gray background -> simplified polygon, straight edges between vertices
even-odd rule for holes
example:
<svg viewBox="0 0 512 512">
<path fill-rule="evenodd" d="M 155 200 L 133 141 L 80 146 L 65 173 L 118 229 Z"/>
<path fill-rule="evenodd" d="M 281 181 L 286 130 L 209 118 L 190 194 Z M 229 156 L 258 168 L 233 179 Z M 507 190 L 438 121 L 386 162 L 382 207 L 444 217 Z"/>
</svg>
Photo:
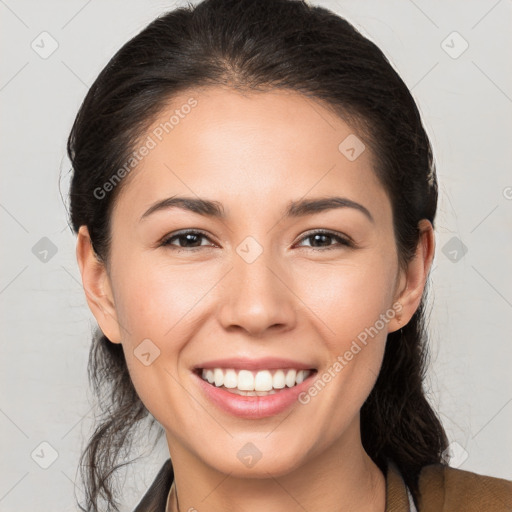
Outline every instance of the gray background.
<svg viewBox="0 0 512 512">
<path fill-rule="evenodd" d="M 76 473 L 78 457 L 91 427 L 92 411 L 86 377 L 87 356 L 94 319 L 87 307 L 75 258 L 75 239 L 67 225 L 66 210 L 58 188 L 67 196 L 69 162 L 65 156 L 65 143 L 75 114 L 91 83 L 116 50 L 159 14 L 185 2 L 102 0 L 76 1 L 0 0 L 2 64 L 0 69 L 1 155 L 0 225 L 2 234 L 0 289 L 1 317 L 1 386 L 0 415 L 2 466 L 0 480 L 0 508 L 1 512 L 76 510 L 73 494 L 82 495 Z M 428 376 L 432 403 L 439 410 L 450 439 L 454 467 L 512 480 L 512 393 L 510 320 L 512 311 L 512 175 L 510 171 L 512 123 L 512 76 L 510 64 L 512 1 L 340 0 L 316 2 L 346 17 L 383 49 L 416 98 L 434 147 L 440 185 L 436 254 L 431 280 L 432 365 Z M 124 510 L 131 510 L 168 454 L 164 439 L 153 454 L 125 471 Z M 54 39 L 59 47 L 44 59 Z M 144 446 L 133 454 L 149 452 Z"/>
</svg>

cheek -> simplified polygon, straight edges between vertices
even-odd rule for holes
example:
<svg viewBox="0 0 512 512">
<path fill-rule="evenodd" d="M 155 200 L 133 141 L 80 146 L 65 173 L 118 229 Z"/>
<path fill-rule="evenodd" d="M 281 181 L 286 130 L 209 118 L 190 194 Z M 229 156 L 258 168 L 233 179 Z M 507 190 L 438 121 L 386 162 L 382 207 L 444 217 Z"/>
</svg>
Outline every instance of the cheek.
<svg viewBox="0 0 512 512">
<path fill-rule="evenodd" d="M 321 381 L 316 388 L 323 391 L 324 384 L 328 389 L 318 406 L 337 410 L 337 404 L 342 403 L 354 412 L 359 409 L 371 390 L 378 375 L 384 352 L 389 322 L 395 316 L 395 311 L 391 306 L 395 273 L 392 259 L 378 254 L 372 254 L 358 261 L 335 266 L 331 265 L 318 266 L 314 272 L 303 272 L 301 278 L 296 280 L 298 294 L 307 306 L 309 322 L 314 322 L 316 331 L 321 333 L 322 351 L 325 355 L 323 375 L 319 373 L 318 377 Z M 339 411 L 338 421 L 343 421 L 346 411 Z"/>
<path fill-rule="evenodd" d="M 122 345 L 130 377 L 139 397 L 150 412 L 161 424 L 169 424 L 169 414 L 175 423 L 179 424 L 181 415 L 175 413 L 186 406 L 187 400 L 179 383 L 184 375 L 183 368 L 179 369 L 181 352 L 193 335 L 190 322 L 194 317 L 194 313 L 200 310 L 200 299 L 212 286 L 205 281 L 204 272 L 183 271 L 178 268 L 164 268 L 153 261 L 152 263 L 142 258 L 124 259 L 122 265 L 116 266 L 116 310 L 119 321 L 124 327 Z M 166 408 L 162 404 L 173 404 Z"/>
<path fill-rule="evenodd" d="M 382 314 L 390 308 L 393 293 L 394 275 L 394 268 L 391 262 L 386 262 L 382 257 L 371 255 L 356 262 L 324 265 L 311 263 L 294 277 L 294 291 L 303 303 L 306 311 L 310 310 L 314 313 L 315 321 L 322 333 L 331 353 L 344 351 L 346 345 L 366 329 L 372 327 Z"/>
<path fill-rule="evenodd" d="M 197 266 L 167 266 L 144 258 L 134 259 L 130 261 L 125 261 L 123 267 L 119 266 L 116 278 L 116 310 L 120 319 L 128 332 L 126 341 L 135 342 L 142 337 L 169 342 L 177 338 L 176 333 L 186 325 L 188 320 L 188 315 L 193 316 L 194 310 L 200 308 L 200 300 L 217 281 L 215 272 L 202 270 Z"/>
<path fill-rule="evenodd" d="M 322 346 L 318 348 L 324 355 L 324 362 L 314 382 L 301 398 L 301 402 L 319 418 L 330 418 L 328 424 L 318 424 L 326 445 L 344 430 L 358 413 L 374 385 L 380 370 L 386 343 L 388 322 L 394 317 L 395 311 L 390 307 L 394 280 L 393 268 L 375 260 L 373 265 L 353 265 L 316 271 L 313 282 L 302 285 L 301 292 L 305 302 L 315 315 L 309 314 L 310 321 L 315 323 L 315 331 L 321 331 Z"/>
<path fill-rule="evenodd" d="M 155 258 L 135 258 L 130 259 L 124 258 L 115 267 L 116 310 L 125 335 L 124 341 L 134 346 L 145 339 L 155 340 L 156 345 L 165 345 L 165 351 L 179 352 L 198 327 L 197 320 L 215 311 L 215 303 L 229 298 L 218 294 L 230 292 L 223 285 L 216 291 L 215 286 L 220 283 L 228 268 L 211 261 L 198 262 L 194 264 L 170 265 L 164 261 L 155 262 Z M 331 354 L 346 350 L 344 346 L 366 329 L 374 325 L 380 314 L 389 309 L 393 288 L 394 270 L 392 260 L 375 251 L 364 255 L 339 261 L 297 260 L 282 272 L 280 277 L 290 290 L 289 300 L 295 304 L 301 318 L 295 319 L 306 328 L 314 328 Z M 278 281 L 275 286 L 283 286 Z"/>
<path fill-rule="evenodd" d="M 181 357 L 183 350 L 201 328 L 205 315 L 205 309 L 213 296 L 212 289 L 226 271 L 206 264 L 201 270 L 200 265 L 170 265 L 145 258 L 130 258 L 124 258 L 117 263 L 114 279 L 116 310 L 123 333 L 122 345 L 131 379 L 139 396 L 148 410 L 163 424 L 168 423 L 168 418 L 160 416 L 167 413 L 161 404 L 172 404 L 171 409 L 177 411 L 188 403 L 183 395 L 183 388 L 177 383 L 187 376 Z"/>
</svg>

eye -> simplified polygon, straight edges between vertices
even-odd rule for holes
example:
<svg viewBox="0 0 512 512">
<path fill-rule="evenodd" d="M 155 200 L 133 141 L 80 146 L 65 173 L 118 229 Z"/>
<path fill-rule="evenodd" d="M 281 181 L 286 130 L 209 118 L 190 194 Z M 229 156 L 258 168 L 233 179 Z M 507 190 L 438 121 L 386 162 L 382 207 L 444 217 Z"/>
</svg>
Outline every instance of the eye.
<svg viewBox="0 0 512 512">
<path fill-rule="evenodd" d="M 178 251 L 184 250 L 193 251 L 198 250 L 206 245 L 201 244 L 202 239 L 210 240 L 207 235 L 200 231 L 194 230 L 188 230 L 173 234 L 173 235 L 163 239 L 159 246 L 171 248 Z M 321 251 L 334 249 L 340 246 L 354 247 L 354 243 L 349 238 L 338 233 L 324 230 L 317 230 L 306 235 L 300 240 L 309 240 L 313 241 L 312 250 Z M 171 243 L 175 241 L 182 242 L 178 245 Z M 339 243 L 334 245 L 330 244 L 333 240 Z M 315 244 L 320 244 L 320 247 L 315 247 Z M 213 246 L 206 244 L 207 248 Z M 327 241 L 327 245 L 321 246 Z"/>
<path fill-rule="evenodd" d="M 182 250 L 187 250 L 192 251 L 197 250 L 202 246 L 200 242 L 197 246 L 197 242 L 203 239 L 209 239 L 205 234 L 200 231 L 192 230 L 188 230 L 186 231 L 180 232 L 173 235 L 164 239 L 163 240 L 160 245 L 166 247 L 170 247 L 179 251 Z M 185 245 L 178 245 L 170 243 L 175 240 L 182 241 Z"/>
<path fill-rule="evenodd" d="M 318 248 L 313 246 L 311 248 L 318 251 L 335 249 L 340 246 L 354 247 L 354 243 L 347 237 L 337 233 L 329 231 L 323 230 L 317 230 L 306 235 L 300 240 L 306 240 L 310 239 L 313 240 L 313 244 L 322 244 L 323 242 L 327 242 L 326 246 Z M 335 245 L 328 244 L 328 242 L 333 240 L 337 240 L 339 244 Z"/>
</svg>

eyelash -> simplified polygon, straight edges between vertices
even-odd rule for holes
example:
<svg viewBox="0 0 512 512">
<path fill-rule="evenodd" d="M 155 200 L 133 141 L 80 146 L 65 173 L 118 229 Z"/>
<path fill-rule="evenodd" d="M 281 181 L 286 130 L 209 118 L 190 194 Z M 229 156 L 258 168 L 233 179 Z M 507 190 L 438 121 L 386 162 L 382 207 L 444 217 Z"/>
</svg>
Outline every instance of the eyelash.
<svg viewBox="0 0 512 512">
<path fill-rule="evenodd" d="M 347 237 L 335 232 L 326 230 L 316 230 L 318 231 L 311 232 L 301 238 L 299 242 L 317 235 L 325 235 L 337 240 L 339 241 L 339 246 L 334 245 L 322 248 L 309 247 L 312 251 L 321 252 L 338 248 L 340 246 L 344 246 L 354 248 L 355 244 Z M 194 252 L 208 246 L 202 246 L 189 248 L 185 248 L 171 245 L 171 241 L 175 240 L 190 234 L 200 235 L 209 240 L 209 237 L 203 232 L 196 230 L 186 230 L 172 235 L 164 239 L 160 244 L 160 246 L 171 248 L 179 252 L 183 251 Z"/>
</svg>

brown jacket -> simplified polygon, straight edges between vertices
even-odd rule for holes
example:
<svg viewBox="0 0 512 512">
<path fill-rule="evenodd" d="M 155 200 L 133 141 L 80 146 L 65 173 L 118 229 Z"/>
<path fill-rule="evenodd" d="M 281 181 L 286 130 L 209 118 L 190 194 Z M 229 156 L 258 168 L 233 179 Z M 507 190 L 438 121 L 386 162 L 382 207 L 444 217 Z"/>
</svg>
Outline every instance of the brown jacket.
<svg viewBox="0 0 512 512">
<path fill-rule="evenodd" d="M 454 468 L 440 464 L 435 464 L 423 467 L 419 479 L 420 502 L 416 504 L 418 512 L 512 512 L 512 481 L 478 474 Z M 171 460 L 167 459 L 149 488 L 133 512 L 165 512 L 167 498 L 174 476 Z M 415 509 L 409 507 L 407 488 L 397 467 L 390 461 L 386 473 L 386 507 L 385 512 L 409 512 Z"/>
</svg>

